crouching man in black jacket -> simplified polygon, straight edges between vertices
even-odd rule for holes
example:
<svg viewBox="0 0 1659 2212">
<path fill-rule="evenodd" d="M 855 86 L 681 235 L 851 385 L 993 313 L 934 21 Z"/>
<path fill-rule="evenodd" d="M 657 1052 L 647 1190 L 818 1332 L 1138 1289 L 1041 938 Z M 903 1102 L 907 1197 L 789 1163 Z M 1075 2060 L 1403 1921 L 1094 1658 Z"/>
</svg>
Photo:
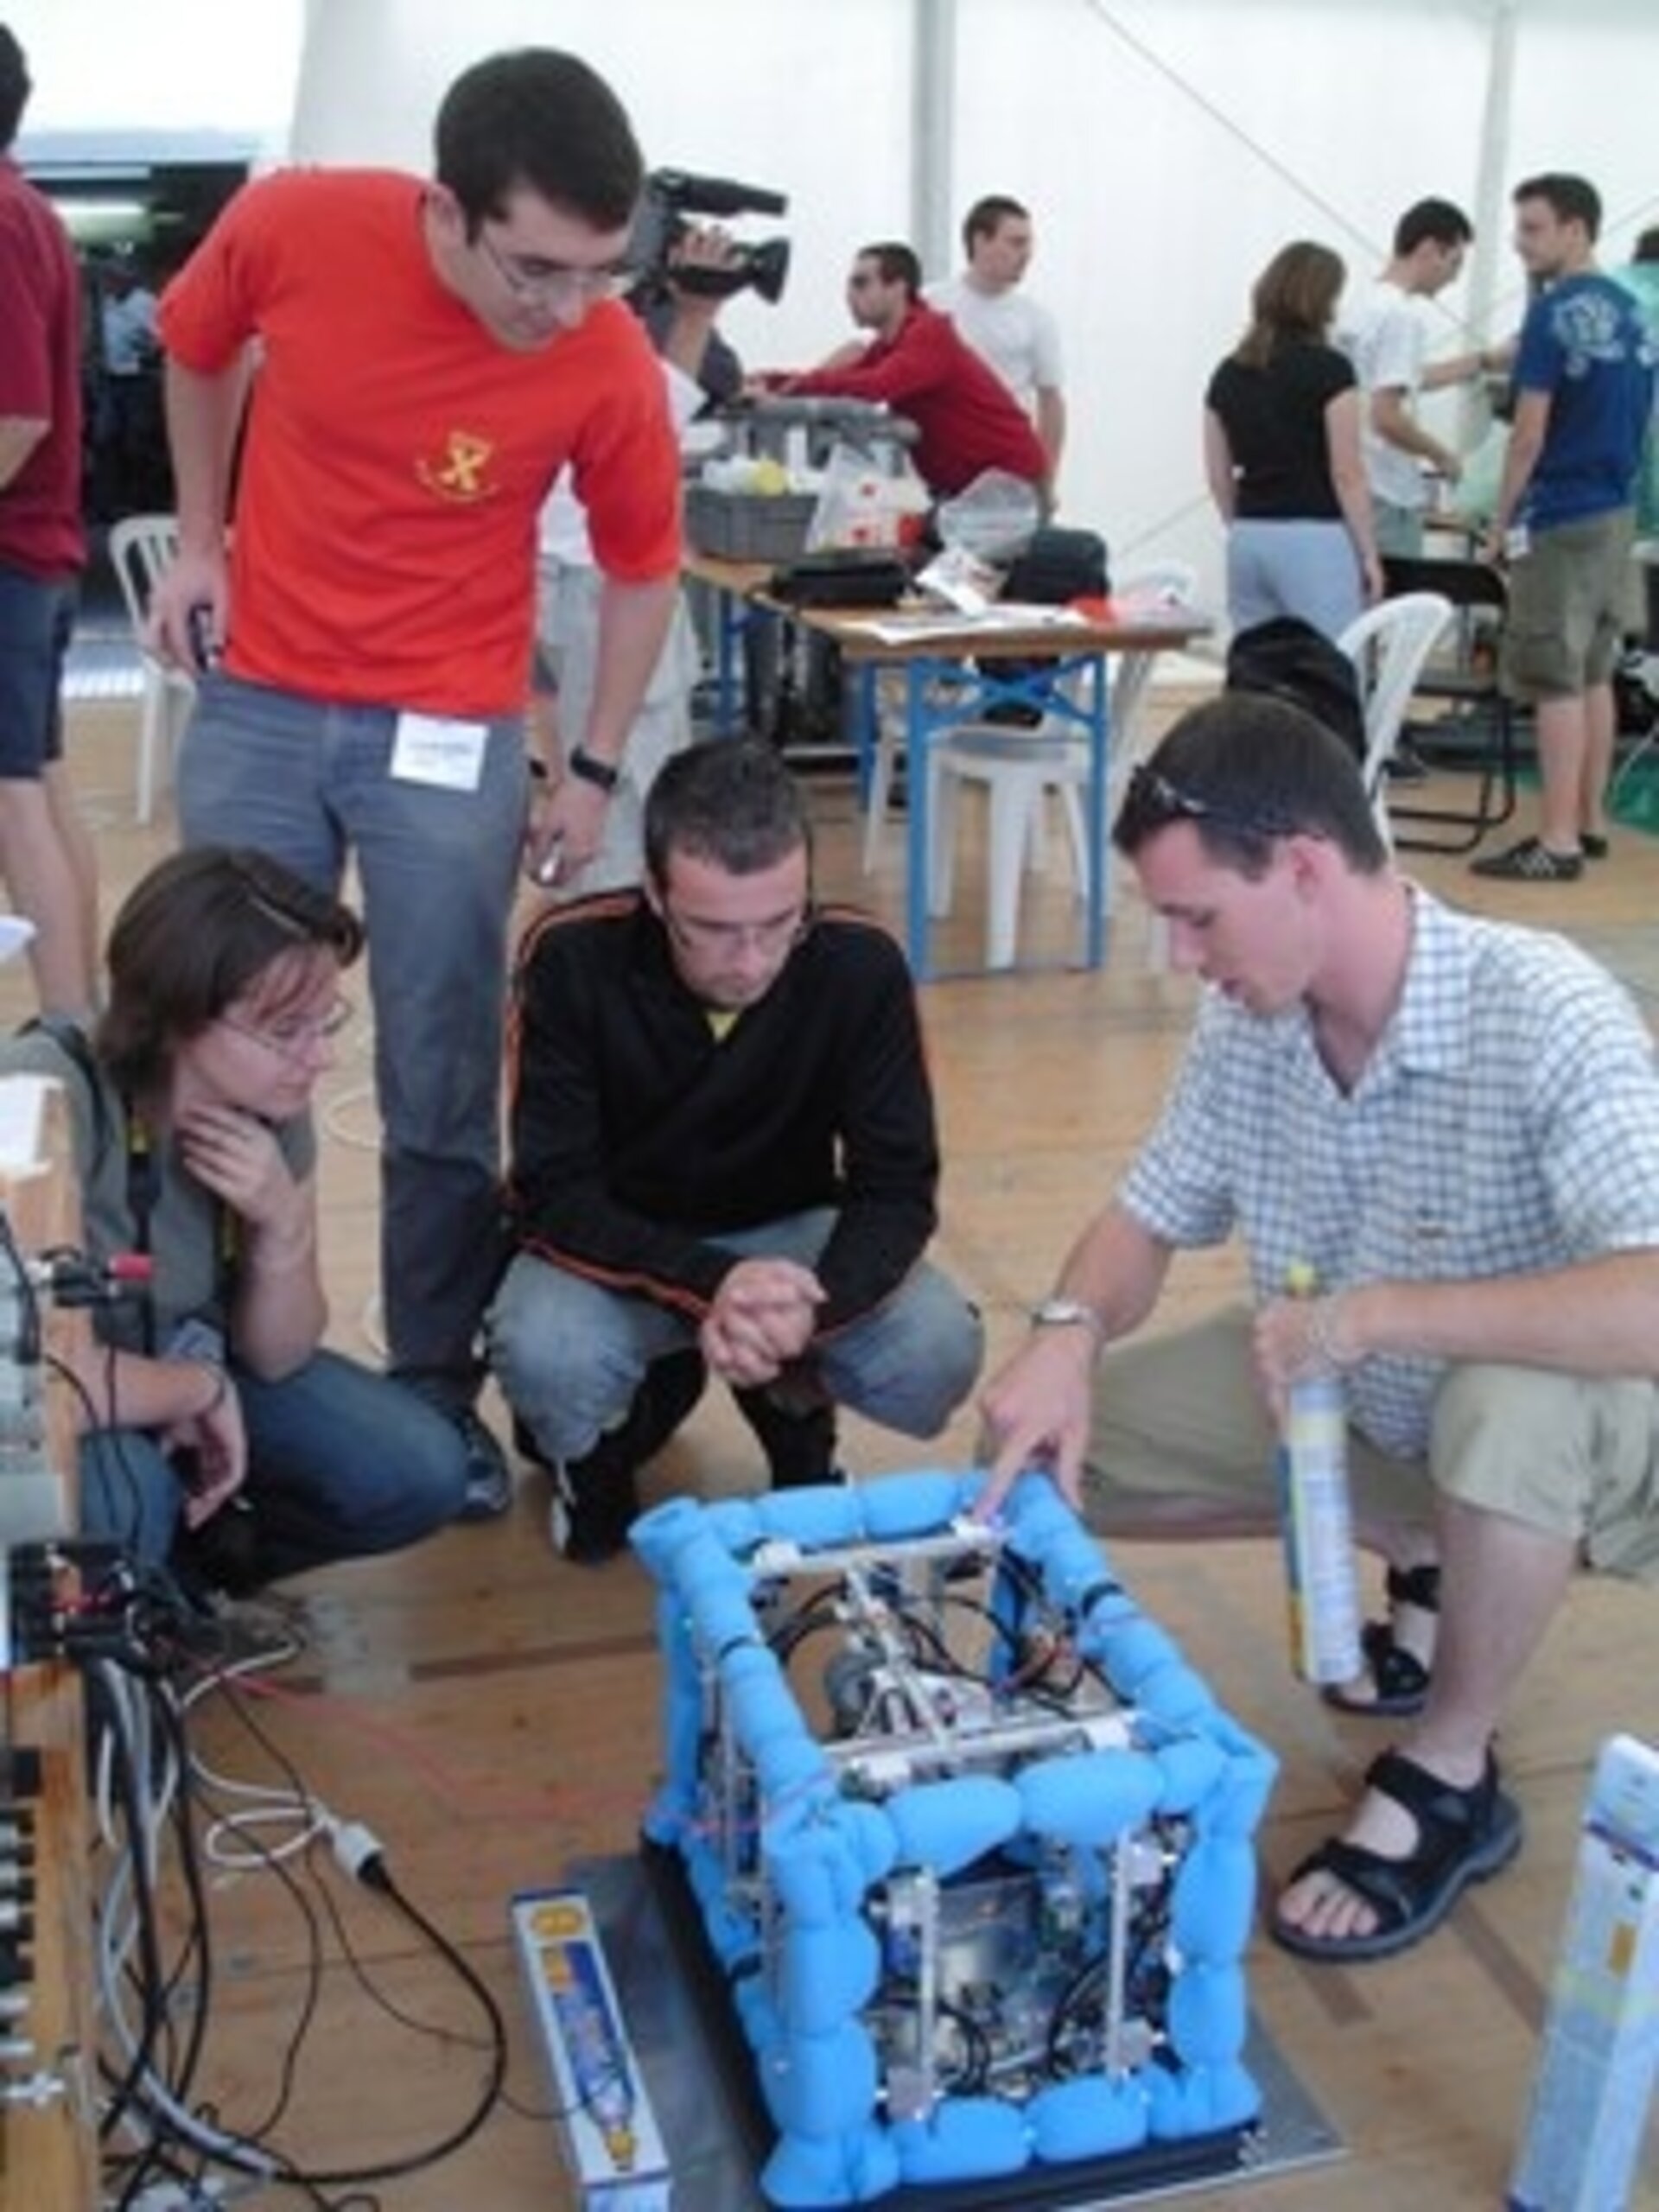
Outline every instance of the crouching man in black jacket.
<svg viewBox="0 0 1659 2212">
<path fill-rule="evenodd" d="M 509 1072 L 514 1257 L 489 1319 L 492 1363 L 515 1414 L 519 1446 L 552 1473 L 554 1542 L 567 1557 L 594 1562 L 620 1550 L 638 1507 L 634 1474 L 690 1410 L 709 1371 L 728 1382 L 765 1448 L 773 1484 L 822 1480 L 832 1475 L 836 1404 L 920 1439 L 937 1433 L 974 1384 L 983 1348 L 978 1314 L 922 1255 L 936 1225 L 938 1145 L 913 989 L 899 948 L 857 912 L 813 906 L 809 831 L 792 779 L 768 746 L 716 741 L 673 759 L 652 790 L 645 817 L 646 884 L 548 911 L 528 932 L 519 960 Z"/>
</svg>

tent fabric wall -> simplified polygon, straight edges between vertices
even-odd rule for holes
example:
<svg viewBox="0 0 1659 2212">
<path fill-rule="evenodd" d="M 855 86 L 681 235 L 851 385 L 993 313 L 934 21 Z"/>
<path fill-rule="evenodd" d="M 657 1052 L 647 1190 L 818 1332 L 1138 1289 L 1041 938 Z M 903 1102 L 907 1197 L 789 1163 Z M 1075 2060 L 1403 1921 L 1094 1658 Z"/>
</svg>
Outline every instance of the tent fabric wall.
<svg viewBox="0 0 1659 2212">
<path fill-rule="evenodd" d="M 786 298 L 773 308 L 745 294 L 727 310 L 726 328 L 751 366 L 785 366 L 816 359 L 849 334 L 842 278 L 857 245 L 887 236 L 936 242 L 931 274 L 944 274 L 962 207 L 984 190 L 1010 190 L 1033 207 L 1039 241 L 1029 286 L 1060 318 L 1072 426 L 1061 482 L 1064 519 L 1102 529 L 1120 565 L 1173 555 L 1196 563 L 1212 597 L 1219 592 L 1220 532 L 1202 493 L 1199 401 L 1211 367 L 1240 328 L 1250 281 L 1275 247 L 1296 235 L 1331 243 L 1362 283 L 1380 265 L 1395 214 L 1428 191 L 1495 210 L 1465 283 L 1438 303 L 1448 351 L 1512 328 L 1523 294 L 1508 240 L 1507 186 L 1541 168 L 1579 169 L 1599 184 L 1609 212 L 1603 258 L 1616 264 L 1659 207 L 1649 108 L 1656 48 L 1652 0 L 265 0 L 253 11 L 199 0 L 10 0 L 6 16 L 36 60 L 35 125 L 237 123 L 288 135 L 294 159 L 427 165 L 431 115 L 443 87 L 467 62 L 505 44 L 556 42 L 588 56 L 619 88 L 652 162 L 733 175 L 791 194 L 786 228 L 796 250 Z M 1457 403 L 1446 398 L 1435 427 L 1455 428 Z"/>
</svg>

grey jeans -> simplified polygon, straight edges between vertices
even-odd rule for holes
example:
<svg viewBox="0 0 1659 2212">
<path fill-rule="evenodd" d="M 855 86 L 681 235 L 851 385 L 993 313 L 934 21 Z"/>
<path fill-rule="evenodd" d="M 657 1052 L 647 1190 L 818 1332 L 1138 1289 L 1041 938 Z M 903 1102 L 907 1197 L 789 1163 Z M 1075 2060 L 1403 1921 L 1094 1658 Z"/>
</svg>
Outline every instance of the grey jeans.
<svg viewBox="0 0 1659 2212">
<path fill-rule="evenodd" d="M 527 781 L 521 722 L 513 717 L 490 725 L 478 788 L 461 791 L 397 779 L 389 773 L 398 715 L 394 708 L 334 705 L 216 674 L 204 678 L 180 755 L 177 801 L 185 842 L 252 845 L 318 886 L 337 891 L 350 853 L 361 880 L 375 1034 L 375 1079 L 382 1121 L 381 1269 L 391 1368 L 432 1378 L 459 1403 L 475 1388 L 477 1331 L 505 1256 L 499 1230 L 499 1097 L 507 928 L 525 817 Z"/>
<path fill-rule="evenodd" d="M 578 1459 L 625 1416 L 648 1365 L 696 1340 L 694 1321 L 645 1298 L 620 1294 L 528 1254 L 514 1258 L 489 1318 L 490 1360 L 505 1394 L 550 1459 Z M 878 1423 L 921 1439 L 936 1434 L 973 1386 L 983 1352 L 980 1315 L 939 1271 L 922 1262 L 884 1303 L 812 1349 L 811 1362 L 829 1397 Z M 822 1208 L 708 1242 L 734 1253 L 814 1262 L 826 1243 L 836 1217 Z"/>
</svg>

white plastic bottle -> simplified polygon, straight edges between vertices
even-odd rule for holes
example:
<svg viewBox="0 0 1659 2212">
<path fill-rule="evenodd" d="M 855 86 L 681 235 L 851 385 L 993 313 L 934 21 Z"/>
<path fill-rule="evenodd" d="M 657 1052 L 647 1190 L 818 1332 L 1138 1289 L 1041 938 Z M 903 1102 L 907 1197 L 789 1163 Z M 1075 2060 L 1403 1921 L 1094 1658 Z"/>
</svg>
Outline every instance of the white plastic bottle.
<svg viewBox="0 0 1659 2212">
<path fill-rule="evenodd" d="M 1347 1408 L 1341 1376 L 1333 1371 L 1306 1376 L 1290 1385 L 1279 1456 L 1281 1514 L 1286 1559 L 1292 1662 L 1298 1675 L 1316 1685 L 1351 1681 L 1362 1671 L 1358 1590 L 1347 1470 Z M 1287 1291 L 1290 1296 L 1312 1299 L 1319 1294 L 1317 1275 L 1310 1264 L 1298 1262 L 1287 1271 Z"/>
</svg>

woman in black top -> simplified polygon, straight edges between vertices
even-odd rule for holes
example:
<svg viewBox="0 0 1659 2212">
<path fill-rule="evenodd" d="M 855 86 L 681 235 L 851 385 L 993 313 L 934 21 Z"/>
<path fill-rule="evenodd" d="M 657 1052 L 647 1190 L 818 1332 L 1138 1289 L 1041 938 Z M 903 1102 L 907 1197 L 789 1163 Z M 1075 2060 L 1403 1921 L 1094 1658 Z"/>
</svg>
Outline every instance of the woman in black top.
<svg viewBox="0 0 1659 2212">
<path fill-rule="evenodd" d="M 1382 589 L 1361 447 L 1361 398 L 1351 363 L 1327 340 L 1345 274 L 1342 260 L 1326 247 L 1303 240 L 1281 249 L 1253 287 L 1251 323 L 1240 344 L 1215 371 L 1206 393 L 1205 423 L 1206 473 L 1212 497 L 1228 528 L 1229 612 L 1236 632 L 1279 616 L 1297 616 L 1334 639 Z"/>
</svg>

